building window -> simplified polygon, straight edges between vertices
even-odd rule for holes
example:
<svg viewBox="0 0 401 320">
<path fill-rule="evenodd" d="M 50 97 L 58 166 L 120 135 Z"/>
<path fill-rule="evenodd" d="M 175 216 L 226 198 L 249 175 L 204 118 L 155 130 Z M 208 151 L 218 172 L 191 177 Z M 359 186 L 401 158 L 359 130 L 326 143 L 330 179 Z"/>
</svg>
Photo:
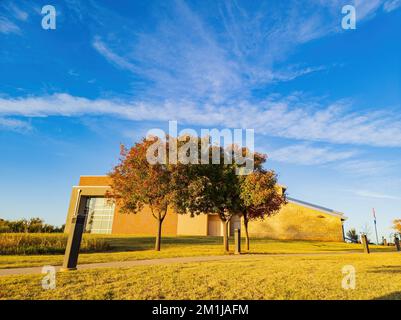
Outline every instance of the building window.
<svg viewBox="0 0 401 320">
<path fill-rule="evenodd" d="M 111 234 L 115 207 L 114 203 L 109 203 L 109 201 L 102 197 L 93 197 L 87 198 L 86 207 L 86 214 L 87 212 L 85 231 L 89 233 L 98 234 Z"/>
</svg>

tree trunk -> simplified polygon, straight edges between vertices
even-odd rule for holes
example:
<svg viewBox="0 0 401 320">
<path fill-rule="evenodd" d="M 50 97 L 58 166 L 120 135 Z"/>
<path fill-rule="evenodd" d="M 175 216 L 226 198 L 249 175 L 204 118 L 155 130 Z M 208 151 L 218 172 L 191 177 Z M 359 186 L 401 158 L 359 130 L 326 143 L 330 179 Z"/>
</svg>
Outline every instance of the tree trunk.
<svg viewBox="0 0 401 320">
<path fill-rule="evenodd" d="M 224 251 L 227 253 L 231 252 L 230 251 L 230 247 L 228 243 L 228 225 L 230 222 L 230 220 L 225 220 L 227 221 L 223 221 L 223 231 L 224 247 Z"/>
<path fill-rule="evenodd" d="M 249 220 L 244 217 L 244 225 L 245 229 L 246 243 L 246 248 L 248 252 L 250 249 L 249 243 L 250 245 L 250 243 L 248 231 L 248 224 Z"/>
<path fill-rule="evenodd" d="M 161 245 L 161 239 L 162 223 L 163 221 L 160 217 L 158 220 L 157 218 L 158 227 L 157 232 L 155 245 L 155 249 L 156 251 L 160 251 Z"/>
</svg>

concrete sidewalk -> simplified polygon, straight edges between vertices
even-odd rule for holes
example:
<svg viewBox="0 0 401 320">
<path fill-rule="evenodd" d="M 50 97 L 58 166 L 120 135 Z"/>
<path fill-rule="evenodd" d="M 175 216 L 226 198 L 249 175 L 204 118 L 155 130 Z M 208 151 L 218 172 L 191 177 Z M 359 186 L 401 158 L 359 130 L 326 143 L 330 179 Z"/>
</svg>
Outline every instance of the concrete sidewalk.
<svg viewBox="0 0 401 320">
<path fill-rule="evenodd" d="M 238 260 L 255 259 L 268 257 L 299 256 L 305 257 L 312 256 L 325 255 L 329 256 L 333 255 L 356 254 L 362 254 L 361 251 L 346 251 L 342 252 L 331 252 L 309 253 L 299 253 L 277 254 L 253 254 L 231 255 L 200 256 L 190 257 L 182 257 L 166 258 L 142 260 L 122 261 L 118 261 L 103 263 L 82 264 L 77 266 L 77 270 L 83 270 L 101 268 L 125 268 L 138 266 L 163 264 L 184 263 L 202 262 L 230 260 Z M 42 274 L 42 267 L 29 267 L 25 268 L 20 268 L 0 269 L 0 276 L 17 275 L 38 274 Z M 374 252 L 373 254 L 379 254 L 394 253 L 392 252 Z M 55 266 L 55 267 L 58 272 L 61 266 Z"/>
</svg>

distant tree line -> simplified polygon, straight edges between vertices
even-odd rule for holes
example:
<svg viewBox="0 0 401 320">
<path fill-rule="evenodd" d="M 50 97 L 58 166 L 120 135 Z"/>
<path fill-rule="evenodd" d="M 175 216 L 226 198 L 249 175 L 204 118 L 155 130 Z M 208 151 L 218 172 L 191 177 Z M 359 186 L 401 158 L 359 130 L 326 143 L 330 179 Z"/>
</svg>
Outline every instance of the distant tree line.
<svg viewBox="0 0 401 320">
<path fill-rule="evenodd" d="M 26 219 L 22 219 L 13 221 L 2 219 L 0 219 L 0 233 L 59 233 L 64 231 L 64 224 L 60 227 L 54 226 L 47 224 L 45 224 L 43 219 L 38 218 L 32 218 L 28 220 Z"/>
</svg>

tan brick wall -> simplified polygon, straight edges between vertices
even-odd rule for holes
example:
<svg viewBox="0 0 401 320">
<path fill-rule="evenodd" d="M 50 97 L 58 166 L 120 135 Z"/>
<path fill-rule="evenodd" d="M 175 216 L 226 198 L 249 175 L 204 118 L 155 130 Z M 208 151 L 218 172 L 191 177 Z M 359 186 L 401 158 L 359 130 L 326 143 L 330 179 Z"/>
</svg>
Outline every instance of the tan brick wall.
<svg viewBox="0 0 401 320">
<path fill-rule="evenodd" d="M 180 235 L 192 235 L 203 236 L 207 235 L 208 229 L 208 217 L 206 214 L 202 214 L 192 217 L 188 214 L 183 215 L 179 213 L 178 217 L 177 234 Z"/>
<path fill-rule="evenodd" d="M 109 186 L 111 183 L 111 178 L 107 176 L 81 176 L 79 182 L 79 186 Z"/>
<path fill-rule="evenodd" d="M 293 203 L 289 203 L 281 209 L 279 213 L 264 220 L 251 221 L 249 224 L 249 232 L 250 236 L 259 237 L 266 237 L 274 239 L 289 239 L 310 240 L 333 241 L 343 241 L 342 226 L 342 222 L 340 217 L 336 217 L 328 214 Z"/>
<path fill-rule="evenodd" d="M 112 233 L 115 234 L 132 234 L 151 235 L 155 235 L 157 231 L 157 220 L 152 216 L 150 208 L 146 206 L 142 211 L 135 214 L 130 213 L 126 214 L 120 213 L 117 207 L 116 207 L 113 224 Z M 177 214 L 170 209 L 169 209 L 167 213 L 166 217 L 163 222 L 162 229 L 162 235 L 177 235 Z"/>
</svg>

